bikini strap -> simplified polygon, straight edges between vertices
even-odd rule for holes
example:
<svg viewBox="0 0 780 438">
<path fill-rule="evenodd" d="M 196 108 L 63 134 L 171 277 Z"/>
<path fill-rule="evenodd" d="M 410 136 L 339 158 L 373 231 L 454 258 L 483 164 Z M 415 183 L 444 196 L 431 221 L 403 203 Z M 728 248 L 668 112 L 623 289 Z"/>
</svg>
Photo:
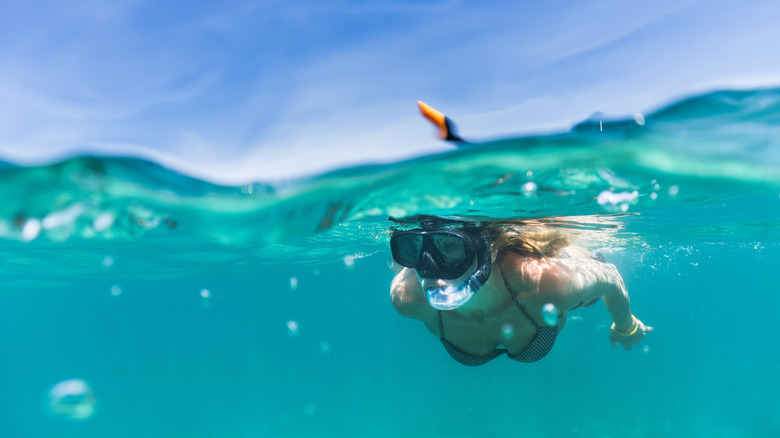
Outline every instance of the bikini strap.
<svg viewBox="0 0 780 438">
<path fill-rule="evenodd" d="M 506 288 L 516 306 L 527 319 L 535 328 L 538 331 L 541 327 L 527 312 L 524 308 L 518 301 L 516 295 L 513 291 L 503 272 L 503 270 L 499 265 L 499 269 Z M 440 328 L 441 326 L 441 318 L 440 320 Z"/>
<path fill-rule="evenodd" d="M 444 330 L 442 316 L 442 312 L 441 310 L 437 310 L 438 317 L 439 335 L 440 339 L 444 339 Z"/>
<path fill-rule="evenodd" d="M 512 297 L 513 301 L 518 308 L 529 321 L 537 330 L 541 329 L 541 327 L 527 312 L 524 308 L 517 300 L 516 296 L 510 292 L 510 293 Z"/>
</svg>

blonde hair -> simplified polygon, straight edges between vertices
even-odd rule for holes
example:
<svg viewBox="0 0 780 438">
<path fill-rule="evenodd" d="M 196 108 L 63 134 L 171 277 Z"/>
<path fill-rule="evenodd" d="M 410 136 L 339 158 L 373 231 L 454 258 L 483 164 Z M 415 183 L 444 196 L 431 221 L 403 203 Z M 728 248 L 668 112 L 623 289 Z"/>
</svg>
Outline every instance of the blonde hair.
<svg viewBox="0 0 780 438">
<path fill-rule="evenodd" d="M 488 225 L 492 242 L 491 251 L 495 254 L 500 254 L 506 251 L 510 251 L 521 255 L 539 258 L 550 258 L 557 257 L 560 253 L 561 249 L 571 244 L 571 237 L 559 230 L 538 225 L 516 224 Z"/>
</svg>

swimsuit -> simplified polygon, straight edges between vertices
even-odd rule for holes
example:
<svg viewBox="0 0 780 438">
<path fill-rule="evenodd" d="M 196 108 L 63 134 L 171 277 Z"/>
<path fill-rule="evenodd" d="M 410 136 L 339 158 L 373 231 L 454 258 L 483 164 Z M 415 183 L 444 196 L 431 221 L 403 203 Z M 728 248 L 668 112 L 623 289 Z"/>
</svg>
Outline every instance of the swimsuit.
<svg viewBox="0 0 780 438">
<path fill-rule="evenodd" d="M 511 354 L 504 348 L 498 348 L 486 355 L 478 355 L 465 352 L 452 344 L 444 338 L 444 328 L 442 320 L 442 311 L 438 310 L 439 337 L 446 350 L 454 359 L 462 364 L 470 366 L 477 366 L 482 365 L 506 353 L 509 358 L 520 362 L 529 363 L 540 360 L 547 355 L 552 348 L 556 340 L 558 331 L 558 325 L 552 326 L 548 325 L 540 326 L 526 311 L 518 301 L 509 284 L 504 276 L 504 283 L 515 305 L 532 325 L 536 330 L 536 334 L 527 348 L 516 354 Z M 581 302 L 573 308 L 592 306 L 600 299 L 600 296 L 587 302 Z M 592 259 L 605 263 L 604 256 L 598 252 Z M 563 248 L 561 258 L 571 257 Z M 565 312 L 558 315 L 559 319 L 565 317 Z"/>
<path fill-rule="evenodd" d="M 485 355 L 478 355 L 465 352 L 452 344 L 444 338 L 444 329 L 442 319 L 442 312 L 438 310 L 438 317 L 440 340 L 449 354 L 457 361 L 464 365 L 473 366 L 478 366 L 486 363 L 505 353 L 511 359 L 521 362 L 528 363 L 538 361 L 547 355 L 553 346 L 557 337 L 558 329 L 557 325 L 553 326 L 540 326 L 525 310 L 519 303 L 516 297 L 507 284 L 507 288 L 516 306 L 533 326 L 536 330 L 536 334 L 527 348 L 521 352 L 515 354 L 511 354 L 504 348 L 498 348 L 489 354 Z"/>
</svg>

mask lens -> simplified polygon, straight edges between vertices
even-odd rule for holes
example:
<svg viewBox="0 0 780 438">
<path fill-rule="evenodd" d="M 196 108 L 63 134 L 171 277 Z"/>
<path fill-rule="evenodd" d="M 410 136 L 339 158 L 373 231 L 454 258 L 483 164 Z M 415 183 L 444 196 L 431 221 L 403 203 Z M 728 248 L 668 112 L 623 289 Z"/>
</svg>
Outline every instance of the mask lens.
<svg viewBox="0 0 780 438">
<path fill-rule="evenodd" d="M 467 261 L 467 253 L 464 240 L 459 236 L 447 234 L 433 234 L 432 239 L 434 244 L 439 253 L 446 262 L 450 264 L 461 264 Z"/>
<path fill-rule="evenodd" d="M 474 261 L 475 251 L 471 241 L 466 239 L 460 231 L 441 231 L 429 233 L 429 242 L 424 242 L 423 250 L 424 254 L 417 270 L 420 275 L 427 278 L 454 279 L 459 277 L 467 271 Z"/>
<path fill-rule="evenodd" d="M 419 259 L 422 250 L 423 242 L 423 234 L 396 234 L 391 239 L 391 250 L 395 261 L 399 264 L 406 267 L 414 267 Z"/>
</svg>

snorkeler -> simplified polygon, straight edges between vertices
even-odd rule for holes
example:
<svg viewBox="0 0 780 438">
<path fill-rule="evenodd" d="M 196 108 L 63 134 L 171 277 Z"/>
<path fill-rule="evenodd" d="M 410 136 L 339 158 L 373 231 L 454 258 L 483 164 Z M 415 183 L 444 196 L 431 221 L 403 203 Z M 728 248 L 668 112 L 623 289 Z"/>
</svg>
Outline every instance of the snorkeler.
<svg viewBox="0 0 780 438">
<path fill-rule="evenodd" d="M 628 350 L 654 329 L 645 325 L 631 313 L 629 296 L 623 281 L 615 266 L 593 258 L 586 250 L 571 245 L 568 237 L 560 231 L 540 227 L 534 228 L 518 224 L 486 224 L 449 220 L 431 216 L 420 216 L 412 219 L 420 227 L 394 231 L 390 241 L 393 258 L 402 268 L 391 283 L 391 295 L 393 306 L 401 315 L 422 321 L 431 333 L 438 336 L 448 353 L 460 363 L 473 366 L 481 365 L 504 354 L 519 362 L 535 362 L 547 355 L 564 325 L 569 311 L 578 307 L 593 305 L 601 298 L 614 321 L 608 333 L 613 346 L 621 344 Z"/>
</svg>

